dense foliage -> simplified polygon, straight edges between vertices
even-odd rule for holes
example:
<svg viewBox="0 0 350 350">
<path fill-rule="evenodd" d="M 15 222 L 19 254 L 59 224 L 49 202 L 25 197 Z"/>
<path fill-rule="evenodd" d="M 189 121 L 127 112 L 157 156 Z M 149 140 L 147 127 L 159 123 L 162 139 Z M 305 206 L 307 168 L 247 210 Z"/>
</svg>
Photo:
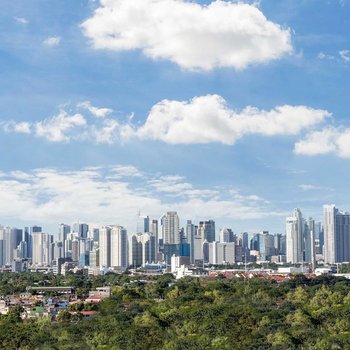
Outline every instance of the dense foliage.
<svg viewBox="0 0 350 350">
<path fill-rule="evenodd" d="M 310 279 L 300 276 L 289 282 L 279 283 L 254 277 L 248 281 L 219 279 L 184 279 L 174 282 L 170 275 L 161 276 L 156 279 L 132 280 L 127 276 L 112 275 L 98 279 L 84 277 L 95 286 L 101 283 L 113 285 L 113 295 L 98 306 L 98 317 L 86 321 L 71 315 L 67 312 L 63 312 L 55 323 L 45 320 L 22 322 L 19 316 L 21 311 L 19 307 L 11 309 L 10 313 L 0 318 L 0 349 L 94 349 L 151 350 L 156 349 L 173 350 L 192 349 L 190 350 L 262 349 L 350 349 L 350 281 L 344 279 L 329 277 Z M 58 282 L 63 283 L 84 283 L 79 288 L 85 288 L 84 279 L 80 276 L 67 276 Z M 7 278 L 26 280 L 34 277 L 23 275 L 2 275 L 0 284 Z"/>
</svg>

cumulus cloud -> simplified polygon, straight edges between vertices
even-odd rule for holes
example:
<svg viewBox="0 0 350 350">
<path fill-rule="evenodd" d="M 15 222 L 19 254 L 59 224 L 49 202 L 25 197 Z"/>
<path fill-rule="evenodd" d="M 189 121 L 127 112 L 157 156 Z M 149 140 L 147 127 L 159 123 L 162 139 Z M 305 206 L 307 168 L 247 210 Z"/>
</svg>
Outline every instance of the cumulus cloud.
<svg viewBox="0 0 350 350">
<path fill-rule="evenodd" d="M 78 107 L 88 110 L 91 114 L 98 118 L 103 118 L 107 116 L 109 114 L 113 112 L 113 110 L 108 108 L 98 108 L 93 106 L 90 101 L 85 101 L 78 104 Z"/>
<path fill-rule="evenodd" d="M 165 100 L 161 101 L 152 107 L 144 123 L 133 124 L 130 117 L 127 122 L 122 123 L 111 117 L 88 119 L 79 113 L 69 114 L 63 110 L 56 116 L 30 124 L 26 123 L 6 122 L 1 124 L 6 131 L 28 133 L 32 131 L 38 137 L 43 137 L 52 142 L 67 142 L 75 140 L 90 140 L 99 144 L 112 144 L 119 141 L 126 142 L 132 138 L 156 140 L 171 144 L 198 144 L 219 143 L 231 145 L 244 136 L 255 135 L 273 136 L 278 135 L 295 135 L 324 121 L 331 114 L 325 110 L 315 109 L 305 106 L 292 106 L 288 105 L 278 106 L 268 111 L 249 106 L 241 110 L 235 110 L 229 107 L 227 103 L 220 95 L 208 95 L 196 97 L 188 101 Z M 99 108 L 100 114 L 106 113 L 105 108 Z M 80 103 L 77 108 L 82 108 Z"/>
<path fill-rule="evenodd" d="M 350 158 L 350 129 L 346 129 L 330 127 L 328 127 L 321 130 L 312 132 L 306 135 L 306 137 L 295 144 L 294 150 L 296 154 L 309 156 L 316 155 L 320 155 L 332 153 L 344 158 Z"/>
<path fill-rule="evenodd" d="M 153 59 L 168 59 L 185 69 L 194 70 L 210 70 L 217 67 L 233 67 L 241 70 L 251 64 L 267 62 L 279 58 L 283 55 L 292 51 L 291 34 L 289 29 L 284 29 L 279 25 L 268 20 L 257 6 L 238 2 L 214 1 L 208 5 L 201 5 L 197 3 L 181 0 L 100 0 L 100 7 L 96 9 L 93 16 L 82 23 L 83 32 L 92 42 L 94 48 L 121 51 L 139 49 L 147 56 Z"/>
<path fill-rule="evenodd" d="M 35 123 L 35 134 L 39 137 L 43 137 L 52 142 L 57 142 L 70 141 L 70 136 L 66 133 L 74 131 L 76 127 L 79 128 L 86 125 L 86 121 L 84 117 L 80 114 L 68 115 L 65 111 L 61 111 L 58 115 L 39 122 Z"/>
<path fill-rule="evenodd" d="M 52 47 L 59 46 L 61 41 L 61 38 L 57 36 L 54 36 L 46 38 L 43 42 L 43 44 L 49 47 Z"/>
<path fill-rule="evenodd" d="M 133 166 L 123 165 L 117 165 L 109 168 L 89 168 L 71 171 L 64 171 L 50 168 L 34 169 L 27 172 L 12 171 L 0 173 L 0 209 L 2 220 L 18 220 L 53 224 L 61 222 L 73 222 L 78 218 L 83 221 L 103 224 L 118 223 L 130 228 L 132 233 L 135 226 L 135 217 L 139 210 L 156 219 L 169 210 L 177 210 L 181 218 L 185 219 L 205 216 L 213 219 L 238 220 L 263 218 L 276 215 L 285 215 L 276 211 L 269 205 L 253 202 L 249 200 L 236 200 L 228 195 L 229 190 L 224 188 L 219 192 L 210 188 L 200 188 L 188 183 L 184 178 L 166 175 L 161 178 L 153 173 L 145 176 L 143 172 Z M 180 184 L 183 180 L 186 188 L 197 192 L 196 197 L 190 193 L 185 193 L 180 197 L 169 198 L 164 196 L 163 190 L 155 191 L 153 185 L 157 180 L 164 181 L 175 181 Z M 132 171 L 140 175 L 137 179 L 142 184 L 135 185 L 129 177 L 116 178 L 110 177 L 114 174 L 116 169 L 120 173 Z"/>
<path fill-rule="evenodd" d="M 130 127 L 121 135 L 125 138 L 136 136 L 142 139 L 153 139 L 172 144 L 204 144 L 214 142 L 226 144 L 234 144 L 237 140 L 246 135 L 257 134 L 268 136 L 281 135 L 295 135 L 306 129 L 323 121 L 331 114 L 324 110 L 314 109 L 304 106 L 291 106 L 287 105 L 279 106 L 269 111 L 261 110 L 254 107 L 247 107 L 240 112 L 229 108 L 226 102 L 221 96 L 215 95 L 196 97 L 189 101 L 182 101 L 164 100 L 153 106 L 144 125 L 137 128 Z"/>
</svg>

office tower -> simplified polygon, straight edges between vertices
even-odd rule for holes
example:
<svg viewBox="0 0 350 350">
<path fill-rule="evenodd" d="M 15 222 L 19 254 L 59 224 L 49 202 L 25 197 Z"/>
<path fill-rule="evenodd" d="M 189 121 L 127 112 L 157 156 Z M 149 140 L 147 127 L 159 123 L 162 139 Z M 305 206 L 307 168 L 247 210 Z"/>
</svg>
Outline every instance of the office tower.
<svg viewBox="0 0 350 350">
<path fill-rule="evenodd" d="M 67 239 L 68 232 L 69 234 L 71 230 L 70 226 L 63 223 L 59 225 L 58 234 L 58 241 L 63 242 Z"/>
<path fill-rule="evenodd" d="M 71 255 L 72 261 L 77 262 L 79 261 L 80 252 L 79 249 L 79 241 L 76 237 L 72 242 Z"/>
<path fill-rule="evenodd" d="M 96 247 L 94 247 L 92 251 L 89 252 L 89 266 L 92 267 L 98 267 L 100 265 L 99 262 L 99 249 Z"/>
<path fill-rule="evenodd" d="M 202 239 L 208 241 L 206 242 L 211 242 L 215 241 L 215 222 L 212 220 L 208 220 L 210 221 L 200 221 L 198 227 L 198 235 L 202 237 Z"/>
<path fill-rule="evenodd" d="M 32 258 L 33 245 L 32 240 L 32 234 L 42 232 L 42 227 L 40 226 L 35 225 L 28 228 L 27 226 L 25 229 L 23 235 L 23 241 L 27 242 L 27 254 L 28 258 Z"/>
<path fill-rule="evenodd" d="M 137 233 L 141 233 L 150 232 L 150 220 L 148 216 L 141 216 L 139 213 L 137 221 Z"/>
<path fill-rule="evenodd" d="M 161 221 L 162 225 L 162 231 L 163 243 L 166 244 L 176 244 L 180 243 L 179 218 L 177 214 L 177 212 L 167 212 L 167 214 L 163 216 Z"/>
<path fill-rule="evenodd" d="M 194 256 L 194 263 L 197 264 L 202 264 L 203 262 L 203 241 L 201 236 L 195 235 L 194 240 L 194 248 L 193 252 Z"/>
<path fill-rule="evenodd" d="M 209 242 L 207 240 L 204 240 L 203 244 L 202 242 L 203 259 L 203 263 L 208 263 L 209 261 Z"/>
<path fill-rule="evenodd" d="M 194 256 L 195 256 L 194 252 L 195 250 L 195 246 L 194 242 L 197 229 L 197 228 L 194 224 L 193 225 L 191 220 L 187 220 L 186 229 L 186 239 L 188 244 L 189 242 L 190 246 L 190 263 L 193 264 L 195 259 Z"/>
<path fill-rule="evenodd" d="M 260 235 L 258 234 L 254 234 L 251 240 L 250 241 L 250 250 L 252 250 L 259 251 L 260 241 Z"/>
<path fill-rule="evenodd" d="M 350 261 L 350 214 L 346 212 L 339 211 L 334 205 L 325 205 L 323 208 L 323 217 L 324 239 L 324 259 L 325 263 L 331 264 L 341 262 Z"/>
<path fill-rule="evenodd" d="M 209 263 L 212 264 L 216 265 L 227 264 L 234 264 L 236 261 L 235 252 L 236 254 L 236 243 L 234 242 L 219 242 L 215 241 L 210 243 L 209 244 Z"/>
<path fill-rule="evenodd" d="M 304 230 L 304 260 L 305 262 L 315 264 L 315 222 L 312 218 L 308 218 L 305 223 Z"/>
<path fill-rule="evenodd" d="M 33 246 L 33 250 L 32 265 L 43 266 L 47 266 L 51 264 L 52 260 L 52 245 L 51 247 L 52 239 L 52 235 L 46 233 L 38 232 L 33 232 L 32 236 Z"/>
<path fill-rule="evenodd" d="M 303 220 L 301 211 L 298 209 L 294 209 L 293 216 L 286 218 L 286 242 L 287 254 L 286 258 L 287 262 L 294 263 L 292 264 L 298 263 L 302 263 L 303 261 Z"/>
<path fill-rule="evenodd" d="M 91 228 L 90 226 L 88 233 L 88 238 L 93 241 L 96 242 L 100 241 L 99 240 L 99 229 L 97 228 Z"/>
<path fill-rule="evenodd" d="M 274 255 L 275 250 L 274 247 L 274 236 L 268 233 L 268 231 L 264 231 L 259 234 L 259 250 L 258 248 L 261 262 L 262 261 L 266 261 L 270 260 L 271 256 Z"/>
<path fill-rule="evenodd" d="M 143 266 L 149 263 L 153 263 L 158 261 L 155 246 L 156 248 L 156 236 L 152 233 L 139 233 L 132 235 L 130 242 L 130 256 L 129 263 L 134 267 Z"/>
<path fill-rule="evenodd" d="M 247 232 L 242 232 L 244 233 L 240 233 L 239 238 L 241 242 L 241 245 L 244 251 L 247 251 L 249 248 L 249 236 Z"/>
<path fill-rule="evenodd" d="M 107 226 L 105 226 L 100 229 L 99 238 L 99 254 L 100 266 L 105 268 L 111 266 L 111 252 L 110 248 L 111 244 L 111 227 Z"/>
<path fill-rule="evenodd" d="M 235 242 L 235 236 L 233 232 L 230 228 L 224 228 L 220 230 L 219 235 L 219 242 L 222 243 L 231 242 Z"/>
<path fill-rule="evenodd" d="M 121 226 L 112 226 L 110 236 L 110 263 L 111 267 L 112 267 L 124 270 L 128 267 L 128 245 L 127 230 Z"/>
<path fill-rule="evenodd" d="M 52 260 L 64 259 L 64 243 L 60 241 L 57 241 L 53 243 L 53 255 Z"/>
<path fill-rule="evenodd" d="M 14 258 L 14 251 L 15 251 L 22 240 L 23 232 L 21 229 L 7 227 L 5 230 L 5 264 L 12 265 L 12 262 Z"/>
<path fill-rule="evenodd" d="M 132 235 L 130 241 L 130 249 L 129 262 L 133 267 L 134 268 L 141 266 L 143 261 L 142 256 L 142 243 L 139 238 L 140 234 L 138 233 Z"/>
<path fill-rule="evenodd" d="M 155 245 L 156 257 L 155 261 L 158 261 L 159 247 L 158 227 L 158 221 L 157 219 L 153 219 L 151 224 L 150 231 L 154 235 L 155 239 Z"/>
<path fill-rule="evenodd" d="M 73 232 L 76 232 L 80 238 L 87 238 L 87 234 L 89 230 L 89 226 L 87 224 L 83 223 L 76 223 L 74 224 L 73 225 Z"/>
<path fill-rule="evenodd" d="M 273 255 L 284 255 L 286 254 L 285 247 L 286 236 L 282 234 L 279 233 L 274 235 L 274 242 L 275 254 Z"/>
<path fill-rule="evenodd" d="M 5 231 L 3 227 L 1 225 L 0 228 L 0 266 L 6 265 L 5 264 Z"/>
<path fill-rule="evenodd" d="M 156 257 L 156 253 L 155 246 L 156 248 L 155 240 L 156 242 L 155 236 L 151 233 L 143 233 L 140 238 L 141 239 L 142 247 L 142 264 L 145 265 L 148 263 L 154 263 L 157 261 Z"/>
<path fill-rule="evenodd" d="M 316 222 L 315 225 L 315 250 L 316 254 L 322 255 L 323 253 L 324 241 L 324 237 L 322 223 L 320 222 Z"/>
</svg>

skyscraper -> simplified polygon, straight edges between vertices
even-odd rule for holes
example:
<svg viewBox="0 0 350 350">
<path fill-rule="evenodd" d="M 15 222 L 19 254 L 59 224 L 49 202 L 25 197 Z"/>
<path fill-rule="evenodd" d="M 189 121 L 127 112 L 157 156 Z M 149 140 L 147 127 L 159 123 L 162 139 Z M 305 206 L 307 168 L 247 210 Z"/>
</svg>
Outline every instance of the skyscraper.
<svg viewBox="0 0 350 350">
<path fill-rule="evenodd" d="M 164 244 L 176 244 L 180 243 L 180 237 L 179 218 L 177 212 L 171 211 L 173 212 L 167 212 L 167 214 L 163 216 L 161 222 L 162 226 L 162 230 L 163 240 Z"/>
<path fill-rule="evenodd" d="M 350 261 L 350 214 L 346 212 L 339 211 L 334 205 L 324 205 L 323 210 L 324 241 L 324 261 L 330 264 L 347 261 Z"/>
<path fill-rule="evenodd" d="M 199 222 L 198 231 L 198 235 L 202 237 L 203 240 L 207 240 L 207 242 L 211 242 L 215 241 L 215 223 L 213 220 L 209 220 L 207 221 L 201 221 Z"/>
<path fill-rule="evenodd" d="M 112 226 L 110 236 L 110 263 L 111 267 L 117 268 L 123 270 L 128 267 L 128 245 L 127 230 L 121 226 Z"/>
<path fill-rule="evenodd" d="M 150 220 L 148 216 L 143 216 L 139 214 L 137 222 L 137 233 L 141 233 L 150 232 Z"/>
<path fill-rule="evenodd" d="M 295 209 L 292 216 L 286 219 L 286 236 L 287 262 L 293 263 L 293 264 L 297 263 L 301 263 L 304 261 L 303 256 L 303 221 L 302 214 L 300 209 Z"/>
<path fill-rule="evenodd" d="M 197 229 L 197 228 L 194 224 L 193 225 L 191 220 L 187 220 L 186 231 L 186 239 L 188 244 L 189 242 L 190 246 L 190 263 L 193 264 L 194 264 L 195 258 L 194 259 L 195 254 L 194 253 L 195 249 L 195 245 L 194 240 L 195 242 L 195 237 Z"/>
<path fill-rule="evenodd" d="M 52 251 L 51 247 L 52 239 L 53 238 L 51 234 L 40 232 L 33 232 L 32 237 L 33 245 L 33 249 L 32 264 L 34 265 L 43 266 L 47 266 L 51 264 L 52 260 Z"/>
<path fill-rule="evenodd" d="M 224 228 L 220 230 L 219 235 L 219 239 L 220 243 L 236 242 L 235 241 L 235 236 L 233 232 L 230 228 Z"/>
<path fill-rule="evenodd" d="M 106 268 L 111 266 L 111 252 L 110 248 L 111 242 L 111 227 L 107 226 L 105 226 L 101 228 L 99 235 L 99 260 L 100 266 Z"/>
</svg>

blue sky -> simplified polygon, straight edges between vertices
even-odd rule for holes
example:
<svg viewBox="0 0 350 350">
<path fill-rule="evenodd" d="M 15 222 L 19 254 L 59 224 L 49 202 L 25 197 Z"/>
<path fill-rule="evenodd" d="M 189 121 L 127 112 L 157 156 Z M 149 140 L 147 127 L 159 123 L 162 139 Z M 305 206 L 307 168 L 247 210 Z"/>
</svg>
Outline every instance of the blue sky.
<svg viewBox="0 0 350 350">
<path fill-rule="evenodd" d="M 99 224 L 120 223 L 132 231 L 136 228 L 137 211 L 158 219 L 165 210 L 178 210 L 183 225 L 186 220 L 215 219 L 218 227 L 229 226 L 236 232 L 269 230 L 283 233 L 285 216 L 297 206 L 305 213 L 321 220 L 322 204 L 333 203 L 345 210 L 350 208 L 348 177 L 350 169 L 349 81 L 350 65 L 350 1 L 282 0 L 243 1 L 107 0 L 102 1 L 74 0 L 1 0 L 0 8 L 0 222 L 5 225 L 41 224 L 54 233 L 58 223 L 78 220 Z"/>
</svg>

